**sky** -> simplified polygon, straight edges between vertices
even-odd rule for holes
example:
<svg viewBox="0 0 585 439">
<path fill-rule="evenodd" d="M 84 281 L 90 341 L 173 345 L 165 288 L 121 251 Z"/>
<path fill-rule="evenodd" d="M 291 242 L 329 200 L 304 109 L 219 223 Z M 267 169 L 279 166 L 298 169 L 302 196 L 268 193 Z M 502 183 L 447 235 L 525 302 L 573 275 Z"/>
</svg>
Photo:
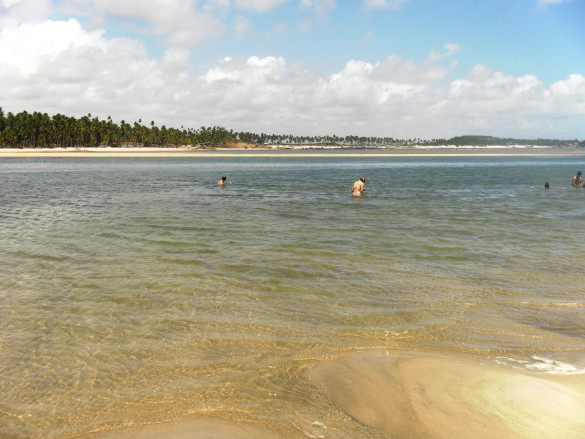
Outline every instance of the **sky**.
<svg viewBox="0 0 585 439">
<path fill-rule="evenodd" d="M 306 136 L 327 135 L 433 139 L 475 134 L 528 139 L 542 138 L 585 139 L 585 0 L 0 0 L 0 106 L 6 112 L 36 111 L 79 117 L 87 114 L 129 123 L 141 120 L 143 124 L 179 128 L 222 127 L 244 132 Z"/>
</svg>

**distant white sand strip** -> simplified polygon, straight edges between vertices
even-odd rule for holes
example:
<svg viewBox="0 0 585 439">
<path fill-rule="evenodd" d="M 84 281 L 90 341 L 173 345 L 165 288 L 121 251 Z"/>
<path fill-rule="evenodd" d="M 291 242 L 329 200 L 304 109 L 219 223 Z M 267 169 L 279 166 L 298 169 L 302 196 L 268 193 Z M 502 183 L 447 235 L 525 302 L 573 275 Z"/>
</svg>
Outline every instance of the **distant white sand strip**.
<svg viewBox="0 0 585 439">
<path fill-rule="evenodd" d="M 372 152 L 365 150 L 353 150 L 341 152 L 337 150 L 325 152 L 306 152 L 296 152 L 288 150 L 266 150 L 256 149 L 252 151 L 243 149 L 239 150 L 203 150 L 180 148 L 69 148 L 37 149 L 30 148 L 20 149 L 0 148 L 0 157 L 193 157 L 269 157 L 273 158 L 284 157 L 351 157 L 355 158 L 370 157 L 476 157 L 519 156 L 541 157 L 554 156 L 585 156 L 585 150 L 552 151 L 540 150 L 536 153 L 531 151 L 504 151 L 478 152 L 474 151 L 460 152 L 456 150 L 438 152 L 434 151 L 414 152 L 402 150 L 388 150 Z"/>
</svg>

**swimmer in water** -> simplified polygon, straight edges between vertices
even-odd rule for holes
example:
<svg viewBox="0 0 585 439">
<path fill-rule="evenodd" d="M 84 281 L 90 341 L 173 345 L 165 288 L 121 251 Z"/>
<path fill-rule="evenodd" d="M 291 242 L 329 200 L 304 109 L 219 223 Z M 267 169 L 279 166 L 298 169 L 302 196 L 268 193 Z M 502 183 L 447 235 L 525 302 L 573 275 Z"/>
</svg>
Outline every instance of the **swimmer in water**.
<svg viewBox="0 0 585 439">
<path fill-rule="evenodd" d="M 361 196 L 361 193 L 365 191 L 364 183 L 366 181 L 364 177 L 362 177 L 352 185 L 352 196 Z"/>
<path fill-rule="evenodd" d="M 549 189 L 550 187 L 548 180 L 547 183 L 546 181 L 543 187 L 529 187 L 532 189 L 538 188 L 542 188 Z"/>
<path fill-rule="evenodd" d="M 218 182 L 217 184 L 220 185 L 224 185 L 226 180 L 226 176 L 222 176 L 222 177 Z"/>
<path fill-rule="evenodd" d="M 580 171 L 578 171 L 576 175 L 573 177 L 572 181 L 572 185 L 575 186 L 583 186 L 583 182 L 582 177 L 581 178 L 582 172 Z"/>
</svg>

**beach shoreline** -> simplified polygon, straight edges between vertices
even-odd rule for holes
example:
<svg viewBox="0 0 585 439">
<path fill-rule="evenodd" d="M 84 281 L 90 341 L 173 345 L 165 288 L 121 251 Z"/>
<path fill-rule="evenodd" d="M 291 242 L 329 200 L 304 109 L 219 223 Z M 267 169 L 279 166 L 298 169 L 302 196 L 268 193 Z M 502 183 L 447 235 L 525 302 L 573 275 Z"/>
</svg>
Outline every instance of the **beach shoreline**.
<svg viewBox="0 0 585 439">
<path fill-rule="evenodd" d="M 0 158 L 49 157 L 332 157 L 425 157 L 431 155 L 437 157 L 486 157 L 509 156 L 524 156 L 528 155 L 537 157 L 560 156 L 585 156 L 585 149 L 525 148 L 484 148 L 478 147 L 456 148 L 357 148 L 276 148 L 259 146 L 255 147 L 204 149 L 193 147 L 140 147 L 84 147 L 62 148 L 0 148 Z"/>
<path fill-rule="evenodd" d="M 346 416 L 382 436 L 389 435 L 397 439 L 405 439 L 414 437 L 463 439 L 469 437 L 488 439 L 495 437 L 534 439 L 538 437 L 558 437 L 577 439 L 585 427 L 585 375 L 581 369 L 567 375 L 556 367 L 556 362 L 548 363 L 541 358 L 535 357 L 536 364 L 547 364 L 547 370 L 537 370 L 499 362 L 493 358 L 479 358 L 463 354 L 441 353 L 372 351 L 351 354 L 320 363 L 308 370 L 305 378 L 318 393 L 324 393 L 332 404 L 321 418 L 315 413 L 315 419 L 301 427 L 267 425 L 260 421 L 251 419 L 225 419 L 216 415 L 197 414 L 183 419 L 148 425 L 139 425 L 80 436 L 87 439 L 120 439 L 147 438 L 187 439 L 193 437 L 215 437 L 219 434 L 234 439 L 263 439 L 271 437 L 280 439 L 321 438 L 329 437 L 336 427 L 330 412 L 339 410 Z"/>
</svg>

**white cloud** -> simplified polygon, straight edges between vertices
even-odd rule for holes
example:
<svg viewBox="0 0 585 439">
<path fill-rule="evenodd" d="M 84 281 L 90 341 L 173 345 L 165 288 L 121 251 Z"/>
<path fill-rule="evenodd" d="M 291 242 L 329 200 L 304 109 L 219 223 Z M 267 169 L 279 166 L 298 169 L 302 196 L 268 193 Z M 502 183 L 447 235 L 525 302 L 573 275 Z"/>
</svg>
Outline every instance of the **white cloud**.
<svg viewBox="0 0 585 439">
<path fill-rule="evenodd" d="M 512 136 L 524 135 L 530 137 L 557 135 L 562 138 L 563 130 L 569 130 L 564 135 L 571 138 L 582 132 L 577 126 L 585 120 L 585 78 L 579 74 L 572 75 L 567 79 L 553 84 L 547 90 L 540 80 L 533 75 L 525 75 L 518 77 L 508 76 L 481 65 L 475 67 L 467 78 L 455 80 L 451 83 L 447 97 L 448 106 L 454 120 L 464 120 L 467 114 L 470 130 L 477 129 L 479 120 L 486 125 L 488 131 L 502 130 Z"/>
<path fill-rule="evenodd" d="M 396 10 L 400 8 L 402 4 L 406 3 L 411 0 L 365 0 L 364 4 L 367 9 L 392 9 Z"/>
<path fill-rule="evenodd" d="M 366 43 L 370 41 L 374 38 L 374 34 L 372 30 L 368 31 L 360 38 L 360 42 L 362 43 Z"/>
<path fill-rule="evenodd" d="M 48 63 L 52 63 L 66 52 L 76 57 L 80 55 L 79 50 L 85 48 L 95 48 L 100 40 L 102 41 L 103 31 L 85 32 L 76 20 L 72 19 L 64 22 L 45 21 L 39 24 L 23 24 L 17 27 L 3 29 L 0 34 L 0 52 L 2 60 L 1 66 L 14 72 L 16 77 L 27 79 L 42 72 L 43 67 Z M 113 48 L 120 41 L 110 40 L 110 44 Z"/>
<path fill-rule="evenodd" d="M 549 91 L 547 103 L 553 106 L 562 107 L 563 112 L 567 114 L 585 114 L 585 77 L 581 74 L 572 74 L 565 80 L 559 81 L 552 84 Z M 562 110 L 559 108 L 554 110 L 556 111 Z"/>
<path fill-rule="evenodd" d="M 44 108 L 48 111 L 67 113 L 107 110 L 113 102 L 118 105 L 122 103 L 116 100 L 133 87 L 133 75 L 147 77 L 156 63 L 145 58 L 146 51 L 143 46 L 135 41 L 124 39 L 103 39 L 103 31 L 85 32 L 76 20 L 71 19 L 67 21 L 46 21 L 37 25 L 24 24 L 15 28 L 5 29 L 0 33 L 0 81 L 6 108 L 13 106 L 35 110 Z M 87 109 L 93 106 L 95 110 Z"/>
<path fill-rule="evenodd" d="M 308 9 L 312 11 L 317 15 L 322 15 L 322 16 L 330 14 L 334 10 L 336 6 L 336 0 L 301 0 L 301 9 Z"/>
<path fill-rule="evenodd" d="M 446 44 L 442 47 L 446 50 L 442 53 L 435 50 L 430 53 L 429 55 L 429 59 L 434 60 L 438 60 L 452 56 L 452 55 L 461 50 L 461 46 L 457 44 Z"/>
<path fill-rule="evenodd" d="M 231 4 L 231 0 L 208 0 L 206 4 L 203 7 L 204 10 L 220 9 L 227 10 L 230 8 Z"/>
<path fill-rule="evenodd" d="M 442 54 L 431 53 L 421 64 L 394 55 L 375 63 L 352 59 L 338 72 L 329 76 L 307 68 L 300 62 L 288 63 L 281 57 L 226 58 L 196 77 L 191 72 L 189 49 L 175 47 L 167 50 L 161 60 L 150 59 L 144 46 L 133 39 L 107 39 L 103 30 L 87 31 L 74 19 L 66 21 L 47 21 L 4 28 L 0 31 L 0 92 L 4 112 L 39 111 L 80 116 L 89 112 L 102 118 L 110 115 L 117 121 L 153 120 L 160 125 L 193 127 L 218 125 L 234 130 L 305 135 L 328 134 L 374 135 L 400 137 L 449 137 L 472 132 L 514 137 L 585 137 L 585 77 L 581 74 L 572 75 L 547 87 L 534 75 L 510 76 L 478 64 L 469 74 L 458 74 L 456 60 L 446 65 L 444 57 L 459 50 L 457 45 L 448 45 Z"/>
<path fill-rule="evenodd" d="M 274 9 L 290 0 L 234 0 L 234 7 L 238 9 L 249 11 L 258 12 L 267 12 Z"/>
<path fill-rule="evenodd" d="M 65 0 L 61 5 L 61 10 L 71 14 L 88 16 L 95 27 L 101 27 L 107 19 L 113 18 L 135 30 L 139 31 L 165 37 L 168 45 L 192 48 L 198 48 L 207 38 L 223 33 L 223 24 L 208 11 L 198 9 L 196 0 Z"/>
<path fill-rule="evenodd" d="M 244 17 L 237 17 L 234 32 L 236 39 L 242 39 L 248 34 L 253 31 L 253 25 L 249 20 Z"/>
<path fill-rule="evenodd" d="M 259 87 L 267 87 L 278 83 L 283 77 L 286 71 L 286 64 L 283 58 L 268 57 L 264 58 L 254 56 L 249 58 L 246 62 L 242 62 L 240 59 L 226 58 L 219 63 L 217 67 L 210 69 L 202 78 L 208 84 L 214 86 L 218 84 L 222 87 L 224 86 L 243 85 L 250 88 Z"/>
<path fill-rule="evenodd" d="M 545 8 L 550 5 L 554 5 L 571 2 L 573 0 L 538 0 L 537 6 L 540 8 Z"/>
<path fill-rule="evenodd" d="M 7 26 L 15 25 L 22 22 L 38 22 L 43 20 L 53 12 L 52 4 L 50 0 L 0 0 L 0 26 L 4 27 Z"/>
</svg>

